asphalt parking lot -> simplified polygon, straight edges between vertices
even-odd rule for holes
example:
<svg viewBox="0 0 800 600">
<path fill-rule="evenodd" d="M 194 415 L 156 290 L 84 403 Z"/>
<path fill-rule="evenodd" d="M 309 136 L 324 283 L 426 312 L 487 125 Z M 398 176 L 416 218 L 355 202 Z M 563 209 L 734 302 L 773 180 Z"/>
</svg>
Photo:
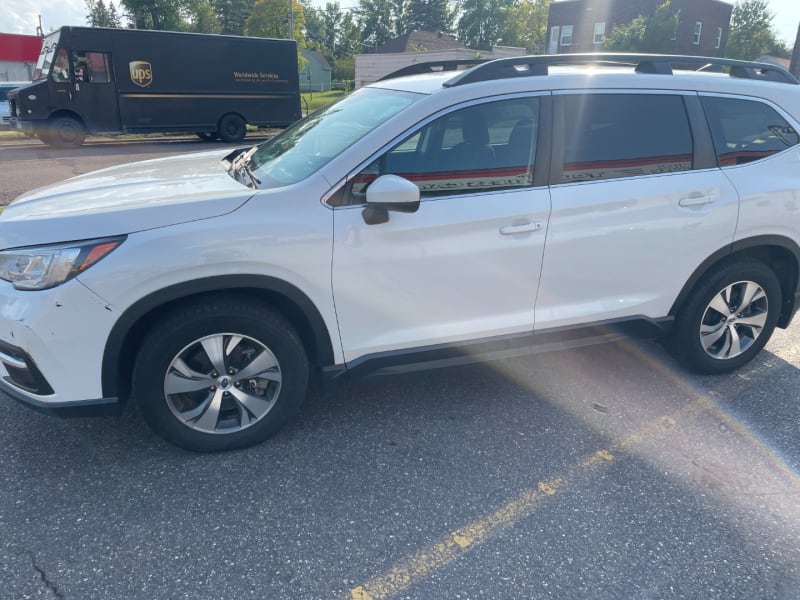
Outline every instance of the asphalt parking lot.
<svg viewBox="0 0 800 600">
<path fill-rule="evenodd" d="M 173 598 L 346 599 L 793 599 L 800 598 L 800 329 L 797 321 L 788 331 L 778 330 L 765 351 L 745 369 L 727 376 L 701 377 L 686 373 L 654 342 L 627 342 L 499 362 L 362 381 L 332 394 L 311 393 L 298 420 L 264 445 L 237 452 L 201 456 L 176 449 L 149 432 L 133 405 L 119 418 L 61 420 L 35 413 L 0 394 L 5 421 L 0 428 L 0 598 L 131 599 Z M 120 162 L 221 146 L 184 139 L 135 143 L 101 140 L 75 150 L 52 150 L 33 141 L 0 142 L 0 189 L 7 201 L 26 189 Z"/>
</svg>

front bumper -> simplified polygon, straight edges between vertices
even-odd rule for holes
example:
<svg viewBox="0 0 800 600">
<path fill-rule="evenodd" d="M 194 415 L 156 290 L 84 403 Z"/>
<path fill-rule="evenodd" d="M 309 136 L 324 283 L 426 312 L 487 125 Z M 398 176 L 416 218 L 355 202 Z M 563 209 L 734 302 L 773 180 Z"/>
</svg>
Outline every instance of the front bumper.
<svg viewBox="0 0 800 600">
<path fill-rule="evenodd" d="M 35 125 L 33 121 L 23 120 L 17 117 L 10 117 L 8 124 L 8 128 L 21 132 L 27 135 L 33 135 L 35 132 Z"/>
<path fill-rule="evenodd" d="M 123 406 L 118 398 L 107 398 L 95 400 L 88 400 L 69 402 L 44 402 L 21 393 L 18 388 L 9 384 L 5 379 L 0 379 L 0 391 L 6 394 L 24 405 L 37 411 L 52 416 L 68 417 L 113 416 L 121 414 Z"/>
<path fill-rule="evenodd" d="M 20 292 L 5 282 L 0 282 L 0 390 L 15 399 L 41 412 L 66 416 L 113 414 L 119 412 L 121 405 L 118 398 L 103 398 L 101 382 L 101 367 L 106 338 L 117 312 L 75 279 L 57 288 L 38 292 Z"/>
</svg>

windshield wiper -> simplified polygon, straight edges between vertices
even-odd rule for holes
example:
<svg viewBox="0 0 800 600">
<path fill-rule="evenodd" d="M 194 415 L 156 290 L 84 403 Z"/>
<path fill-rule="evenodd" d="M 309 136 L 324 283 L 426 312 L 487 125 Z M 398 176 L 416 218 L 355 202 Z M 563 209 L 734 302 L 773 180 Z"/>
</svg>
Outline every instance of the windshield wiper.
<svg viewBox="0 0 800 600">
<path fill-rule="evenodd" d="M 260 184 L 261 184 L 261 180 L 256 177 L 250 166 L 249 161 L 245 161 L 240 167 L 240 171 L 246 174 L 249 178 L 253 184 L 253 187 L 257 189 Z"/>
<path fill-rule="evenodd" d="M 261 182 L 255 175 L 250 166 L 250 159 L 259 146 L 254 146 L 246 150 L 239 152 L 235 157 L 231 158 L 227 155 L 224 160 L 228 160 L 230 164 L 228 171 L 236 180 L 250 187 L 257 188 Z"/>
</svg>

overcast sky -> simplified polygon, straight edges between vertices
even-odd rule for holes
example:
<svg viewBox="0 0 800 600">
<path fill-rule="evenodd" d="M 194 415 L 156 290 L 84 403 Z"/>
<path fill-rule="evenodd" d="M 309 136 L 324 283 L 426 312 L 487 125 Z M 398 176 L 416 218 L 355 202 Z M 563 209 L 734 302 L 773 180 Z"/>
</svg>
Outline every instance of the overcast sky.
<svg viewBox="0 0 800 600">
<path fill-rule="evenodd" d="M 86 12 L 85 0 L 49 0 L 45 2 L 38 0 L 0 0 L 0 32 L 13 33 L 35 34 L 40 15 L 45 33 L 65 25 L 86 25 Z M 790 44 L 794 42 L 800 17 L 800 0 L 769 0 L 769 5 L 775 16 L 773 23 L 781 38 Z M 340 0 L 340 5 L 344 7 L 357 4 L 357 0 Z M 314 0 L 314 5 L 324 5 L 325 0 Z M 119 6 L 119 1 L 114 4 Z"/>
</svg>

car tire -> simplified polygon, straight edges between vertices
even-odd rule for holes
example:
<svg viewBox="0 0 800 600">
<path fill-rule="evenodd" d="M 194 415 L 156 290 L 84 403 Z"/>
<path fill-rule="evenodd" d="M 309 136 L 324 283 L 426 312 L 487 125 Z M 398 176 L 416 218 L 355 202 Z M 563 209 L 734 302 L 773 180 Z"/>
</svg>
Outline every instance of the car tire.
<svg viewBox="0 0 800 600">
<path fill-rule="evenodd" d="M 230 143 L 235 143 L 240 141 L 246 136 L 246 123 L 243 118 L 236 114 L 227 114 L 220 119 L 217 132 L 219 137 L 223 142 Z"/>
<path fill-rule="evenodd" d="M 703 278 L 679 312 L 669 342 L 671 352 L 681 363 L 692 371 L 709 374 L 722 373 L 736 369 L 753 359 L 769 340 L 778 320 L 781 303 L 781 286 L 774 272 L 762 262 L 750 259 L 727 262 Z"/>
<path fill-rule="evenodd" d="M 142 343 L 135 362 L 132 385 L 133 395 L 146 421 L 154 431 L 173 444 L 192 451 L 211 452 L 245 447 L 262 442 L 274 434 L 296 413 L 305 397 L 308 388 L 309 368 L 304 346 L 295 330 L 283 316 L 262 303 L 240 296 L 224 295 L 217 298 L 197 301 L 169 313 L 153 326 Z"/>
<path fill-rule="evenodd" d="M 73 117 L 65 116 L 52 118 L 48 124 L 48 130 L 45 138 L 41 139 L 48 144 L 57 147 L 67 148 L 80 146 L 85 141 L 86 131 L 82 123 Z"/>
</svg>

